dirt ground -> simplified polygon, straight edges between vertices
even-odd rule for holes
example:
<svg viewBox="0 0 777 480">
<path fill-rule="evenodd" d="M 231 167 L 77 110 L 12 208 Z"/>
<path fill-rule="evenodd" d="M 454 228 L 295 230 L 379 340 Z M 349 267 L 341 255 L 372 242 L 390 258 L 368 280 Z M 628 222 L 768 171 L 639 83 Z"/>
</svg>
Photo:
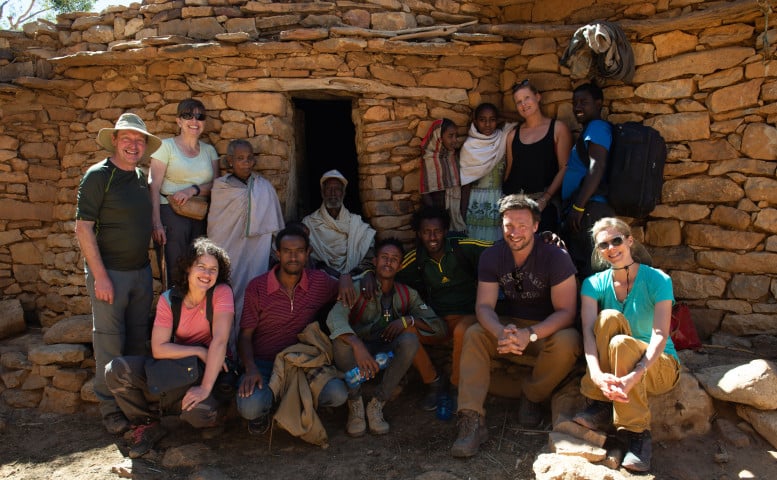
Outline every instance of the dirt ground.
<svg viewBox="0 0 777 480">
<path fill-rule="evenodd" d="M 517 421 L 517 400 L 489 396 L 487 400 L 489 439 L 476 457 L 467 460 L 453 459 L 448 452 L 456 433 L 455 419 L 445 422 L 416 407 L 422 392 L 412 384 L 384 409 L 392 430 L 388 435 L 379 437 L 370 435 L 355 440 L 344 433 L 346 410 L 342 408 L 322 412 L 322 419 L 330 437 L 330 447 L 324 449 L 304 443 L 276 427 L 273 432 L 259 437 L 250 436 L 241 420 L 232 419 L 222 435 L 205 440 L 200 432 L 185 426 L 173 429 L 149 455 L 133 461 L 126 457 L 127 449 L 123 438 L 105 433 L 95 412 L 72 415 L 42 414 L 34 410 L 13 410 L 7 416 L 7 428 L 0 433 L 0 478 L 12 480 L 63 479 L 116 479 L 120 476 L 111 470 L 122 464 L 136 479 L 220 479 L 224 478 L 301 479 L 392 479 L 446 480 L 533 479 L 532 465 L 537 455 L 547 450 L 547 434 L 523 431 Z M 756 433 L 750 432 L 750 447 L 738 448 L 726 442 L 713 426 L 709 434 L 676 442 L 655 443 L 652 475 L 630 476 L 621 468 L 626 477 L 686 480 L 772 479 L 777 478 L 777 452 Z M 191 469 L 168 469 L 162 466 L 163 453 L 170 448 L 193 443 L 203 443 L 211 451 L 202 467 Z M 718 401 L 717 416 L 739 423 L 732 406 Z M 727 454 L 728 462 L 716 463 L 716 455 Z"/>
</svg>

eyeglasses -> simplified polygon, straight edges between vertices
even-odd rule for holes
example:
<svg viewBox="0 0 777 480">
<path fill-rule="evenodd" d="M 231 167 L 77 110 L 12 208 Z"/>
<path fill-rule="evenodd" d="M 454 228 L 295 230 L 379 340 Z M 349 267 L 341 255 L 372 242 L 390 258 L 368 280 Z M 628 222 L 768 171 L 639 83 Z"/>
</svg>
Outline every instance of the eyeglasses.
<svg viewBox="0 0 777 480">
<path fill-rule="evenodd" d="M 609 242 L 605 241 L 597 243 L 597 248 L 602 251 L 604 251 L 610 248 L 610 246 L 615 247 L 621 246 L 624 241 L 624 236 L 617 236 L 612 238 Z"/>
<path fill-rule="evenodd" d="M 206 119 L 206 115 L 202 113 L 195 114 L 191 113 L 183 113 L 178 116 L 182 119 L 187 120 L 195 119 L 199 121 L 203 121 Z"/>
<path fill-rule="evenodd" d="M 530 82 L 529 79 L 525 79 L 512 85 L 512 92 L 514 93 L 518 90 L 525 87 L 530 86 Z"/>
</svg>

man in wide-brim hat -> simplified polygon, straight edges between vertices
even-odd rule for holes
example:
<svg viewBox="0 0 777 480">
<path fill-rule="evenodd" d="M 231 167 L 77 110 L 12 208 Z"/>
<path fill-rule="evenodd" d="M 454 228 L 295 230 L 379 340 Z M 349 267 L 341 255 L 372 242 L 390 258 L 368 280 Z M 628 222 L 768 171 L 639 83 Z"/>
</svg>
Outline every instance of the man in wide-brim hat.
<svg viewBox="0 0 777 480">
<path fill-rule="evenodd" d="M 137 165 L 148 157 L 161 145 L 161 140 L 149 133 L 143 120 L 137 114 L 125 113 L 120 116 L 113 128 L 103 128 L 98 132 L 97 143 L 112 154 L 88 169 L 79 185 L 76 218 L 76 235 L 85 261 L 86 285 L 90 295 L 93 313 L 93 344 L 96 367 L 94 390 L 100 401 L 100 409 L 105 427 L 110 433 L 122 433 L 130 428 L 129 422 L 119 409 L 105 383 L 105 365 L 114 358 L 123 355 L 146 355 L 146 344 L 150 330 L 149 314 L 153 297 L 152 278 L 148 250 L 151 237 L 151 202 L 146 174 Z"/>
</svg>

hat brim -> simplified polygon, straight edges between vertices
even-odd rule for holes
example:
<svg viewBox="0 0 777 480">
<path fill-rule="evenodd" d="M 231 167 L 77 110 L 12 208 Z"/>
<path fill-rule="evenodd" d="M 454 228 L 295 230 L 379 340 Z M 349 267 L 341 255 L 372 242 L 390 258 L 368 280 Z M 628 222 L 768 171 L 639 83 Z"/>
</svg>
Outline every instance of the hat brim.
<svg viewBox="0 0 777 480">
<path fill-rule="evenodd" d="M 96 142 L 104 149 L 113 154 L 115 150 L 112 140 L 112 137 L 115 131 L 120 130 L 130 130 L 138 132 L 146 136 L 147 140 L 146 149 L 142 159 L 145 160 L 151 157 L 159 148 L 162 142 L 159 138 L 139 128 L 126 127 L 118 129 L 114 128 L 104 128 L 99 131 Z"/>
<path fill-rule="evenodd" d="M 323 187 L 325 182 L 330 179 L 334 179 L 339 181 L 344 185 L 342 186 L 347 187 L 348 183 L 348 180 L 342 177 L 336 176 L 325 176 L 320 179 L 320 185 L 322 189 Z"/>
</svg>

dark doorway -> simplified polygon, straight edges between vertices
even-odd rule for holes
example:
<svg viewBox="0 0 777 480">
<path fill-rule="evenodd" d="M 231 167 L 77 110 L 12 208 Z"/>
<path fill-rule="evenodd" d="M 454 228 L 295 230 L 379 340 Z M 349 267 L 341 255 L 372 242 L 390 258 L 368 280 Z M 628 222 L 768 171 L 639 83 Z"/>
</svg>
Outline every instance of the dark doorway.
<svg viewBox="0 0 777 480">
<path fill-rule="evenodd" d="M 297 138 L 297 167 L 298 191 L 296 201 L 299 218 L 319 208 L 322 201 L 319 182 L 320 177 L 329 170 L 338 169 L 348 180 L 344 205 L 349 211 L 361 215 L 362 211 L 359 197 L 358 166 L 355 144 L 355 128 L 351 117 L 352 105 L 351 100 L 316 100 L 294 98 Z"/>
</svg>

